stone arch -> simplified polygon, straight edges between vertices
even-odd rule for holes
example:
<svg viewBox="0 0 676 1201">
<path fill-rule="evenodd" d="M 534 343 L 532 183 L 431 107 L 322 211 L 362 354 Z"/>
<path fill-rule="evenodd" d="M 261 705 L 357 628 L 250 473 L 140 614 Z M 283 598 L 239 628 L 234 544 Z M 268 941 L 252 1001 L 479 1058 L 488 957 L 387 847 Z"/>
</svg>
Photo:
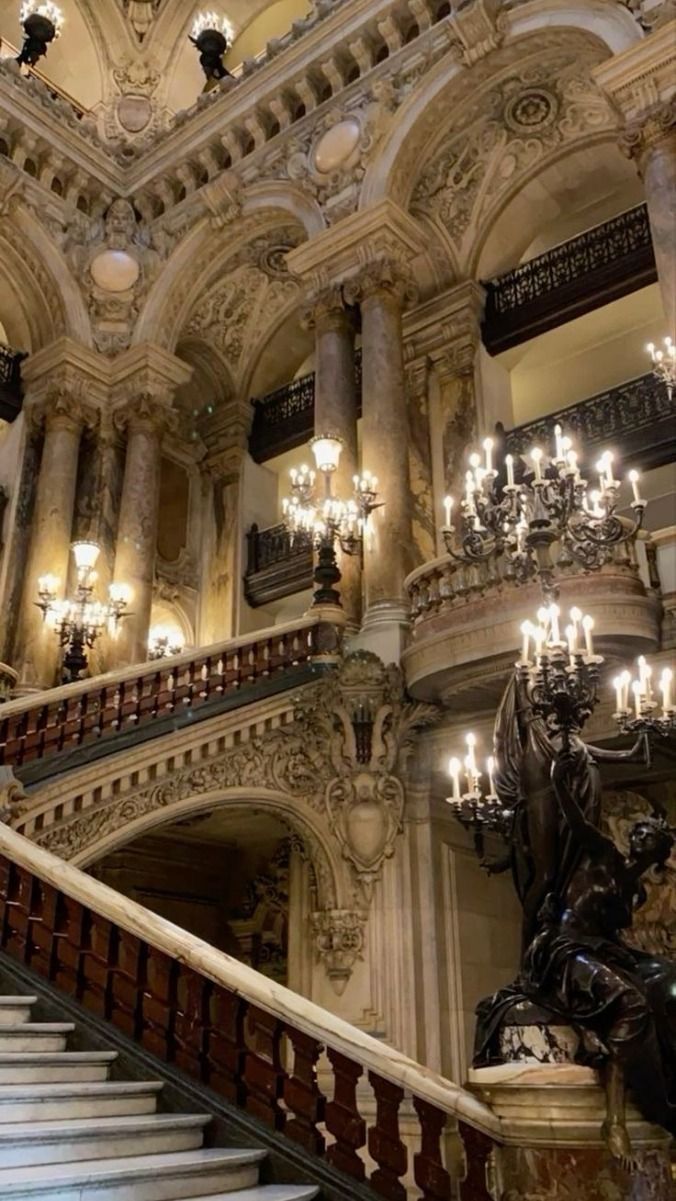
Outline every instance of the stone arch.
<svg viewBox="0 0 676 1201">
<path fill-rule="evenodd" d="M 327 910 L 349 908 L 352 900 L 348 869 L 338 854 L 337 844 L 333 845 L 326 825 L 310 806 L 286 794 L 263 788 L 239 787 L 212 791 L 182 799 L 162 807 L 154 807 L 136 814 L 130 812 L 126 815 L 124 802 L 118 814 L 119 820 L 102 829 L 98 823 L 90 823 L 89 829 L 84 830 L 79 849 L 69 860 L 74 866 L 85 869 L 116 849 L 159 827 L 216 808 L 240 809 L 244 807 L 267 811 L 277 816 L 303 840 L 316 877 L 318 908 Z M 128 808 L 133 811 L 133 802 L 130 798 Z"/>
<path fill-rule="evenodd" d="M 135 344 L 151 341 L 174 351 L 180 338 L 185 337 L 185 327 L 192 310 L 202 295 L 228 269 L 228 263 L 258 237 L 282 227 L 296 227 L 299 243 L 308 236 L 306 227 L 293 209 L 271 204 L 259 195 L 250 210 L 244 202 L 235 221 L 218 225 L 210 218 L 203 219 L 176 247 L 152 288 L 136 327 L 133 340 Z"/>
<path fill-rule="evenodd" d="M 10 286 L 17 297 L 26 318 L 31 344 L 27 349 L 34 352 L 64 334 L 87 346 L 92 346 L 91 326 L 82 294 L 62 254 L 40 224 L 21 203 L 10 204 L 10 214 L 0 222 L 0 244 Z"/>
<path fill-rule="evenodd" d="M 505 62 L 516 61 L 526 43 L 538 45 L 542 37 L 555 30 L 563 42 L 567 34 L 576 34 L 589 44 L 598 46 L 602 59 L 628 48 L 643 36 L 637 22 L 628 9 L 610 5 L 592 6 L 581 0 L 542 0 L 535 11 L 531 5 L 526 15 L 518 10 L 502 14 L 500 30 L 503 38 L 500 48 L 477 62 L 468 70 L 461 62 L 454 47 L 425 77 L 424 81 L 403 104 L 368 169 L 360 195 L 360 208 L 366 209 L 388 196 L 407 208 L 419 164 L 421 146 L 426 146 L 442 124 L 448 128 L 447 116 L 459 105 L 476 105 L 477 89 L 498 72 Z"/>
</svg>

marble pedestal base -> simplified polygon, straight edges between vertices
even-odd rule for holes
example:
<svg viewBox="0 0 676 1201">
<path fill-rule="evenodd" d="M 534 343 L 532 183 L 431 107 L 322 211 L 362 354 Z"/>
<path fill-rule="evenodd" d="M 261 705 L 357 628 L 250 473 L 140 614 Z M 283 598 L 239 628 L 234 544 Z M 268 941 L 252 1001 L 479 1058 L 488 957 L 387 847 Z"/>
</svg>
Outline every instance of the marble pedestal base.
<svg viewBox="0 0 676 1201">
<path fill-rule="evenodd" d="M 627 1123 L 636 1165 L 628 1170 L 610 1155 L 601 1136 L 606 1111 L 604 1091 L 594 1070 L 572 1064 L 530 1064 L 521 1062 L 469 1071 L 469 1085 L 502 1119 L 506 1144 L 495 1148 L 490 1191 L 494 1201 L 673 1201 L 674 1194 L 670 1170 L 670 1135 L 644 1121 L 636 1109 L 629 1105 Z"/>
<path fill-rule="evenodd" d="M 402 652 L 405 647 L 409 626 L 409 612 L 405 606 L 396 602 L 380 602 L 369 607 L 365 614 L 360 632 L 349 639 L 349 651 L 367 650 L 378 655 L 384 664 L 399 663 Z"/>
</svg>

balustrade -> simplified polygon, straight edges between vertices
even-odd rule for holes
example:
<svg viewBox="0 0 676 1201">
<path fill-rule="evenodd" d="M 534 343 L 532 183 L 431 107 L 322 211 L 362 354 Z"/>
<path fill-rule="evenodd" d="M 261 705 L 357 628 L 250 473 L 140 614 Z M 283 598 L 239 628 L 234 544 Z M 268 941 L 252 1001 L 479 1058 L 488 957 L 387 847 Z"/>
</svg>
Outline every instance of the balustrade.
<svg viewBox="0 0 676 1201">
<path fill-rule="evenodd" d="M 287 451 L 304 445 L 314 434 L 315 374 L 309 373 L 254 401 L 254 416 L 249 446 L 252 457 L 259 463 Z M 355 372 L 359 417 L 361 414 L 361 352 L 357 351 L 355 357 Z"/>
<path fill-rule="evenodd" d="M 260 530 L 255 523 L 247 534 L 248 546 L 247 568 L 244 580 L 245 595 L 249 604 L 255 608 L 312 587 L 313 579 L 313 555 L 310 537 L 299 533 L 293 539 L 288 529 L 283 523 Z"/>
<path fill-rule="evenodd" d="M 268 980 L 40 849 L 6 827 L 0 827 L 0 949 L 124 1032 L 165 1063 L 173 1064 L 279 1134 L 390 1201 L 405 1201 L 405 1179 L 414 1179 L 422 1201 L 449 1201 L 456 1193 L 442 1153 L 446 1128 L 467 1135 L 479 1150 L 472 1181 L 482 1180 L 491 1140 L 500 1140 L 501 1126 L 490 1110 L 471 1094 L 286 989 Z M 419 1151 L 410 1158 L 400 1127 L 400 1108 L 408 1095 L 419 1124 Z M 369 1129 L 357 1086 L 366 1073 L 375 1098 L 375 1114 Z M 329 1068 L 327 1085 L 320 1087 L 317 1067 L 325 1049 Z M 462 1195 L 472 1201 L 489 1201 L 485 1188 L 475 1185 Z M 334 1140 L 326 1147 L 325 1132 Z"/>
<path fill-rule="evenodd" d="M 484 344 L 493 355 L 655 281 L 657 272 L 646 205 L 642 204 L 569 240 L 534 258 L 486 284 L 487 297 L 482 333 Z"/>
<path fill-rule="evenodd" d="M 129 731 L 159 723 L 161 719 L 186 713 L 190 718 L 202 708 L 207 716 L 220 699 L 240 696 L 242 705 L 251 699 L 251 688 L 285 672 L 289 688 L 299 683 L 301 669 L 317 653 L 320 624 L 314 618 L 228 642 L 41 693 L 39 697 L 10 702 L 0 709 L 0 764 L 18 768 L 32 761 L 52 757 L 97 740 L 109 740 L 109 750 L 115 750 L 115 740 Z"/>
</svg>

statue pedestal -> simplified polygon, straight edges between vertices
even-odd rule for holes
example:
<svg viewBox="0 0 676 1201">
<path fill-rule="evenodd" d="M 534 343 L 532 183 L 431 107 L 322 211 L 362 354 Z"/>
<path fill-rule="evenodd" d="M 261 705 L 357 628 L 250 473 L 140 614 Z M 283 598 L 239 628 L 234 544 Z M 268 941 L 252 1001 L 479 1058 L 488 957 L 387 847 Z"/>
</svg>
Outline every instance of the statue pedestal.
<svg viewBox="0 0 676 1201">
<path fill-rule="evenodd" d="M 669 1152 L 671 1139 L 667 1132 L 646 1122 L 632 1105 L 627 1106 L 627 1125 L 636 1164 L 628 1169 L 610 1155 L 601 1136 L 606 1112 L 605 1094 L 596 1071 L 570 1063 L 521 1062 L 470 1070 L 468 1085 L 502 1119 L 506 1143 L 494 1151 L 494 1176 L 490 1192 L 496 1201 L 674 1201 Z"/>
</svg>

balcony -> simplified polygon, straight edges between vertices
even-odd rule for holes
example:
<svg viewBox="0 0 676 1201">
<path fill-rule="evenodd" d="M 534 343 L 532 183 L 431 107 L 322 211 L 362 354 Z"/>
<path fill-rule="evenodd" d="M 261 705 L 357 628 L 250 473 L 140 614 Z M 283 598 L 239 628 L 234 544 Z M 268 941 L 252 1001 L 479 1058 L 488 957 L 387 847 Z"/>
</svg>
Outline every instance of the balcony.
<svg viewBox="0 0 676 1201">
<path fill-rule="evenodd" d="M 649 372 L 535 421 L 516 427 L 506 434 L 506 450 L 513 455 L 525 454 L 533 445 L 551 445 L 557 423 L 581 446 L 593 453 L 610 445 L 628 467 L 635 464 L 646 470 L 673 462 L 676 458 L 676 423 L 674 419 L 674 403 L 670 398 L 666 385 Z"/>
<path fill-rule="evenodd" d="M 21 375 L 21 363 L 28 356 L 24 353 L 16 351 L 0 342 L 0 419 L 11 423 L 16 419 L 21 411 L 23 400 L 23 393 Z"/>
<path fill-rule="evenodd" d="M 487 300 L 482 332 L 483 342 L 491 354 L 497 354 L 656 281 L 657 274 L 646 205 L 640 205 L 556 247 L 486 284 Z"/>
<path fill-rule="evenodd" d="M 247 534 L 248 546 L 247 570 L 244 579 L 244 589 L 246 600 L 251 607 L 257 608 L 310 588 L 313 582 L 313 556 L 310 540 L 301 535 L 292 540 L 288 530 L 284 524 L 279 524 L 260 530 L 255 523 Z"/>
<path fill-rule="evenodd" d="M 314 414 L 315 374 L 310 373 L 260 398 L 253 400 L 254 416 L 249 445 L 251 455 L 256 462 L 260 463 L 303 445 L 314 435 Z M 361 415 L 361 353 L 358 349 L 355 357 L 355 374 L 358 402 L 358 415 Z"/>
</svg>

